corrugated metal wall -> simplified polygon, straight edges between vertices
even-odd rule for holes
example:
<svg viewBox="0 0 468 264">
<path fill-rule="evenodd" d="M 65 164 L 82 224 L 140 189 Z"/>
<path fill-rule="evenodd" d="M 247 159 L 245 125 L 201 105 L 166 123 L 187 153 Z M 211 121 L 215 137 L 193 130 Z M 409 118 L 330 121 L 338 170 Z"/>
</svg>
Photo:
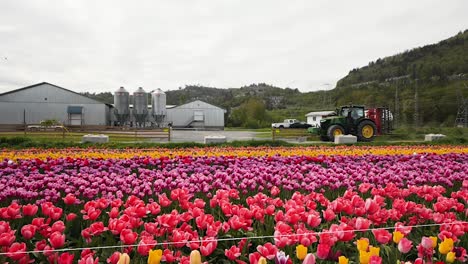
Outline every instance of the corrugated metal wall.
<svg viewBox="0 0 468 264">
<path fill-rule="evenodd" d="M 183 127 L 187 126 L 190 122 L 194 120 L 195 112 L 203 111 L 204 122 L 203 126 L 209 128 L 209 127 L 222 128 L 224 127 L 224 110 L 220 108 L 206 103 L 201 101 L 194 101 L 194 102 L 168 109 L 167 110 L 167 121 L 172 122 L 174 127 Z"/>
<path fill-rule="evenodd" d="M 23 124 L 25 115 L 27 124 L 36 124 L 45 119 L 55 119 L 67 125 L 68 119 L 67 107 L 71 105 L 78 105 L 83 106 L 83 111 L 84 125 L 109 125 L 107 112 L 109 107 L 103 103 L 98 102 L 89 98 L 70 92 L 48 84 L 42 85 L 0 96 L 0 124 Z"/>
</svg>

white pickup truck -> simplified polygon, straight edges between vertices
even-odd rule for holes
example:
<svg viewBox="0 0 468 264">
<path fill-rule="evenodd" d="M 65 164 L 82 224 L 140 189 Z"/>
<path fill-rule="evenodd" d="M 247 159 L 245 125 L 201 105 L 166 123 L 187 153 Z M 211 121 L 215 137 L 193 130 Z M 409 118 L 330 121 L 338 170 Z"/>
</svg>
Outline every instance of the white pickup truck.
<svg viewBox="0 0 468 264">
<path fill-rule="evenodd" d="M 272 123 L 272 128 L 289 128 L 291 124 L 297 123 L 300 121 L 296 119 L 286 119 L 281 123 Z"/>
</svg>

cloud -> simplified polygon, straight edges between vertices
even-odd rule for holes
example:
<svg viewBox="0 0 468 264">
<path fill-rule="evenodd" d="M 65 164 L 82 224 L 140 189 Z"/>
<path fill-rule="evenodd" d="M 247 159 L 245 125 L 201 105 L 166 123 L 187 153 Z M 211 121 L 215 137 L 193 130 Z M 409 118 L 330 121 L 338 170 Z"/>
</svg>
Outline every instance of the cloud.
<svg viewBox="0 0 468 264">
<path fill-rule="evenodd" d="M 267 0 L 250 1 L 216 0 L 186 1 L 182 0 L 166 1 L 139 1 L 135 3 L 124 1 L 72 1 L 54 0 L 46 2 L 5 0 L 0 2 L 0 57 L 8 57 L 8 61 L 0 62 L 0 92 L 43 81 L 47 81 L 78 91 L 98 92 L 115 90 L 120 86 L 125 86 L 130 90 L 142 86 L 149 90 L 159 87 L 165 90 L 178 88 L 187 84 L 200 84 L 218 87 L 237 87 L 257 82 L 265 82 L 284 87 L 288 86 L 306 91 L 330 88 L 351 69 L 365 65 L 370 61 L 415 47 L 439 41 L 468 28 L 468 20 L 463 11 L 468 9 L 468 2 L 462 0 L 446 1 L 350 1 L 285 1 Z"/>
</svg>

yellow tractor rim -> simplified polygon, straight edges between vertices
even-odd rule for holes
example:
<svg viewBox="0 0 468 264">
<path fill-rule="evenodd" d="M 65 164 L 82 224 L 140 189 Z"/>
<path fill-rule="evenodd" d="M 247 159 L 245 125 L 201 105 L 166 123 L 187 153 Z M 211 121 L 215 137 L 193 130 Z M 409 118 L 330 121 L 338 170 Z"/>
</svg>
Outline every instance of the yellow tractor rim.
<svg viewBox="0 0 468 264">
<path fill-rule="evenodd" d="M 342 129 L 335 129 L 333 133 L 334 136 L 342 135 L 343 133 L 344 132 L 340 130 Z"/>
<path fill-rule="evenodd" d="M 367 138 L 371 138 L 374 134 L 374 128 L 370 125 L 365 125 L 362 129 L 362 133 L 363 137 Z"/>
</svg>

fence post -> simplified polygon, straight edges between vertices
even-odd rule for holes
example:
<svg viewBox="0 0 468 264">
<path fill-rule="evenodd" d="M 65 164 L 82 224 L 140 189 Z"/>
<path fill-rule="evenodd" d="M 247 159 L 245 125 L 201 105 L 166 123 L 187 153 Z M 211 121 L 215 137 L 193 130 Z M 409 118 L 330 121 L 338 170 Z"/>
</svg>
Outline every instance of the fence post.
<svg viewBox="0 0 468 264">
<path fill-rule="evenodd" d="M 66 128 L 62 127 L 62 139 L 65 139 L 65 129 Z"/>
<path fill-rule="evenodd" d="M 136 142 L 137 140 L 137 130 L 135 127 L 134 141 Z"/>
<path fill-rule="evenodd" d="M 276 134 L 275 136 L 276 131 L 275 133 L 275 129 L 273 126 L 272 131 L 272 141 L 275 141 L 275 138 Z"/>
<path fill-rule="evenodd" d="M 170 126 L 168 129 L 168 142 L 172 141 L 171 140 L 171 132 L 172 128 Z"/>
</svg>

